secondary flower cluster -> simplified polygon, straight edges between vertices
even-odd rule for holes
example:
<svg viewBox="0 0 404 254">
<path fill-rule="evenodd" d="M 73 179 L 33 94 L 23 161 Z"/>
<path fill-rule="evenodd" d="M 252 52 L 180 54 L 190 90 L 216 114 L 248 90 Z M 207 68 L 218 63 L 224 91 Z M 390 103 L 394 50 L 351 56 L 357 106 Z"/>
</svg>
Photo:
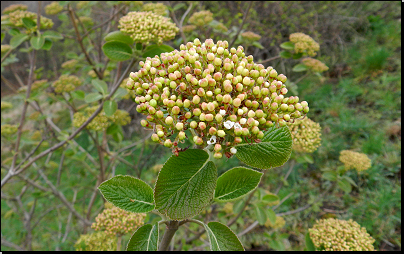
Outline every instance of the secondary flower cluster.
<svg viewBox="0 0 404 254">
<path fill-rule="evenodd" d="M 223 23 L 219 22 L 218 22 L 212 26 L 218 31 L 224 33 L 228 31 L 228 29 Z"/>
<path fill-rule="evenodd" d="M 38 80 L 33 82 L 31 86 L 31 92 L 44 87 L 44 85 L 49 81 L 46 79 L 41 79 L 43 80 Z M 27 85 L 20 87 L 18 90 L 19 93 L 22 93 L 27 91 Z"/>
<path fill-rule="evenodd" d="M 288 126 L 292 136 L 293 144 L 293 149 L 297 152 L 307 153 L 311 153 L 315 151 L 320 146 L 321 138 L 321 128 L 319 124 L 306 117 L 302 120 L 298 120 L 293 123 L 290 123 Z"/>
<path fill-rule="evenodd" d="M 192 13 L 194 14 L 190 17 L 189 22 L 190 23 L 199 27 L 201 27 L 209 23 L 213 20 L 213 13 L 208 10 L 207 11 L 203 11 Z"/>
<path fill-rule="evenodd" d="M 373 251 L 374 248 L 373 244 L 375 240 L 367 233 L 365 228 L 360 226 L 360 225 L 351 219 L 347 221 L 332 218 L 317 220 L 315 225 L 309 231 L 310 237 L 314 244 L 317 249 L 328 251 Z"/>
<path fill-rule="evenodd" d="M 1 52 L 2 54 L 8 52 L 11 48 L 11 46 L 7 44 L 5 45 L 1 45 Z"/>
<path fill-rule="evenodd" d="M 104 231 L 110 235 L 122 235 L 126 234 L 130 232 L 134 232 L 139 226 L 143 225 L 143 221 L 146 215 L 147 214 L 141 213 L 132 213 L 116 207 L 109 203 L 106 203 L 103 212 L 98 215 L 95 219 L 96 222 L 92 224 L 92 228 L 98 231 Z"/>
<path fill-rule="evenodd" d="M 83 8 L 87 7 L 90 1 L 78 1 L 76 7 L 78 10 Z"/>
<path fill-rule="evenodd" d="M 16 133 L 18 129 L 18 126 L 16 125 L 5 124 L 1 125 L 1 135 L 5 136 L 7 135 L 11 135 Z"/>
<path fill-rule="evenodd" d="M 81 235 L 80 237 L 76 242 L 74 246 L 77 252 L 78 251 L 116 251 L 117 249 L 117 242 L 116 237 L 112 237 L 105 232 L 101 231 L 102 232 L 96 232 L 89 234 Z"/>
<path fill-rule="evenodd" d="M 90 26 L 94 25 L 94 22 L 92 18 L 87 16 L 81 16 L 77 19 L 79 20 L 75 19 L 76 24 L 77 23 L 79 23 L 79 21 L 85 26 Z"/>
<path fill-rule="evenodd" d="M 259 40 L 261 37 L 261 36 L 251 31 L 249 31 L 241 33 L 242 38 L 250 42 L 254 42 Z"/>
<path fill-rule="evenodd" d="M 87 126 L 87 128 L 93 130 L 97 131 L 101 131 L 105 130 L 113 123 L 120 125 L 127 125 L 131 120 L 129 113 L 123 110 L 118 110 L 110 117 L 106 116 L 104 111 L 100 112 Z M 82 112 L 76 112 L 73 116 L 73 127 L 79 127 L 94 113 L 98 106 L 91 106 L 93 107 L 88 107 Z"/>
<path fill-rule="evenodd" d="M 359 172 L 366 170 L 371 167 L 371 161 L 367 155 L 365 154 L 352 151 L 348 150 L 341 150 L 339 159 L 343 164 L 344 162 L 345 168 L 346 170 L 353 169 L 353 168 L 357 170 Z"/>
<path fill-rule="evenodd" d="M 285 225 L 285 221 L 283 217 L 277 216 L 276 215 L 276 220 L 275 224 L 272 224 L 272 223 L 269 218 L 267 220 L 264 225 L 267 227 L 270 227 L 275 229 L 280 228 L 281 228 Z"/>
<path fill-rule="evenodd" d="M 135 42 L 139 42 L 147 45 L 151 42 L 155 42 L 160 45 L 164 41 L 170 40 L 175 37 L 179 30 L 178 28 L 169 18 L 158 15 L 152 12 L 129 12 L 126 16 L 122 17 L 119 21 L 119 25 L 120 31 L 129 35 Z"/>
<path fill-rule="evenodd" d="M 63 10 L 63 6 L 60 5 L 59 2 L 52 2 L 52 3 L 46 6 L 45 9 L 45 13 L 49 15 L 55 15 L 59 13 Z"/>
<path fill-rule="evenodd" d="M 229 49 L 227 41 L 219 41 L 215 44 L 212 39 L 207 39 L 202 45 L 198 38 L 193 41 L 180 46 L 180 51 L 176 50 L 169 53 L 162 53 L 159 57 L 147 58 L 145 62 L 140 62 L 141 69 L 137 73 L 132 72 L 126 87 L 136 90 L 137 96 L 134 101 L 139 104 L 136 109 L 147 116 L 146 120 L 141 121 L 142 126 L 152 129 L 156 132 L 151 136 L 152 140 L 173 148 L 174 153 L 179 142 L 186 138 L 185 130 L 191 129 L 194 143 L 202 147 L 211 144 L 215 151 L 215 158 L 222 158 L 222 150 L 229 157 L 238 151 L 233 146 L 248 139 L 248 142 L 257 142 L 264 137 L 264 131 L 273 126 L 279 127 L 286 126 L 287 122 L 303 117 L 309 110 L 308 103 L 304 101 L 300 102 L 297 96 L 286 97 L 287 89 L 284 83 L 287 78 L 271 67 L 266 68 L 260 64 L 255 64 L 251 55 L 246 57 L 242 46 Z M 170 138 L 173 134 L 177 134 L 173 143 Z"/>
<path fill-rule="evenodd" d="M 76 90 L 74 89 L 82 84 L 82 82 L 77 76 L 71 75 L 61 75 L 58 80 L 54 81 L 52 85 L 55 89 L 56 94 L 57 93 L 70 92 L 74 90 Z"/>
<path fill-rule="evenodd" d="M 78 62 L 78 60 L 74 59 L 72 59 L 67 61 L 63 63 L 62 63 L 61 67 L 67 69 L 73 69 L 76 65 Z"/>
<path fill-rule="evenodd" d="M 308 57 L 306 58 L 304 58 L 301 60 L 304 65 L 306 66 L 311 70 L 315 72 L 323 72 L 328 70 L 330 68 L 327 66 L 322 62 L 316 59 L 315 59 Z"/>
<path fill-rule="evenodd" d="M 12 25 L 16 27 L 24 27 L 23 18 L 27 18 L 32 20 L 36 25 L 37 19 L 37 14 L 32 12 L 24 11 L 20 10 L 16 10 L 8 14 L 8 18 L 11 24 Z M 40 19 L 40 29 L 48 29 L 52 28 L 54 23 L 51 19 L 41 16 Z M 27 29 L 27 33 L 32 33 L 36 31 L 37 30 L 37 26 L 34 27 L 29 29 Z"/>
<path fill-rule="evenodd" d="M 185 33 L 189 33 L 195 30 L 196 28 L 196 26 L 194 25 L 186 25 L 182 27 L 183 32 Z"/>
<path fill-rule="evenodd" d="M 14 4 L 12 5 L 11 5 L 5 8 L 2 13 L 4 14 L 8 14 L 15 11 L 19 10 L 24 11 L 28 9 L 28 6 L 27 5 L 19 4 Z"/>
<path fill-rule="evenodd" d="M 303 33 L 294 33 L 289 35 L 289 40 L 294 43 L 294 44 L 295 53 L 305 53 L 305 52 L 310 56 L 315 56 L 317 51 L 319 51 L 320 47 L 318 43 L 315 41 L 309 36 Z"/>
<path fill-rule="evenodd" d="M 2 101 L 1 102 L 1 110 L 11 109 L 12 108 L 12 104 L 8 102 Z"/>
<path fill-rule="evenodd" d="M 149 3 L 144 5 L 143 4 L 142 10 L 148 12 L 146 11 L 150 11 L 158 15 L 165 16 L 167 12 L 167 6 L 162 3 Z"/>
</svg>

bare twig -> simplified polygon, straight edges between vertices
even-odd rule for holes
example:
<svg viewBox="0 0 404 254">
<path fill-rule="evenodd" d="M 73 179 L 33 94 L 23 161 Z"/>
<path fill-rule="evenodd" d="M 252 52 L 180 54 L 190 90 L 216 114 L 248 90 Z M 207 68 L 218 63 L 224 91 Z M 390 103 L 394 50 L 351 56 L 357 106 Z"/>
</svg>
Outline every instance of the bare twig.
<svg viewBox="0 0 404 254">
<path fill-rule="evenodd" d="M 27 250 L 13 243 L 6 240 L 2 237 L 1 240 L 1 245 L 2 245 L 16 249 L 18 251 L 25 251 Z"/>
<path fill-rule="evenodd" d="M 174 11 L 171 11 L 170 9 L 170 15 L 173 20 L 176 24 L 179 29 L 182 40 L 183 38 L 184 44 L 187 43 L 186 37 L 182 29 L 182 24 L 179 22 L 178 21 L 175 15 Z M 169 0 L 168 2 L 169 6 L 172 7 L 171 3 L 170 2 Z M 192 4 L 191 5 L 192 7 Z"/>
<path fill-rule="evenodd" d="M 280 58 L 282 56 L 274 56 L 276 57 L 272 57 L 262 61 L 258 62 L 257 63 L 257 64 L 261 64 L 272 61 L 273 60 Z"/>
<path fill-rule="evenodd" d="M 245 14 L 244 15 L 243 20 L 239 27 L 237 32 L 229 46 L 229 48 L 231 48 L 235 42 L 245 22 L 248 15 L 250 9 L 253 3 L 253 1 L 250 2 Z"/>
</svg>

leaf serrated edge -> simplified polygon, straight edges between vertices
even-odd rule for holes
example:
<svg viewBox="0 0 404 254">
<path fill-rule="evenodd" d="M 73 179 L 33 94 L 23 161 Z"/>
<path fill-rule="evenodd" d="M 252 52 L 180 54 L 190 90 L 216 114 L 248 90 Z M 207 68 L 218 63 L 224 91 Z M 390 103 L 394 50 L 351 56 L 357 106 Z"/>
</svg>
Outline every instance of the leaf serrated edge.
<svg viewBox="0 0 404 254">
<path fill-rule="evenodd" d="M 110 202 L 104 195 L 100 189 L 99 188 L 100 186 L 108 181 L 109 181 L 115 177 L 119 176 L 128 177 L 129 177 L 139 180 L 144 183 L 149 187 L 151 188 L 149 189 L 152 189 L 146 182 L 138 178 L 128 175 L 118 175 L 114 176 L 114 177 L 107 180 L 106 180 L 100 184 L 97 188 L 100 192 L 102 194 L 103 198 L 109 202 Z M 126 209 L 120 208 L 121 209 L 126 211 L 128 212 L 135 213 L 137 212 L 130 211 Z M 154 204 L 151 205 L 155 206 L 149 211 L 152 211 L 154 209 L 156 205 Z M 154 200 L 154 194 L 153 196 L 153 202 Z M 145 213 L 143 212 L 142 212 L 140 213 Z"/>
</svg>

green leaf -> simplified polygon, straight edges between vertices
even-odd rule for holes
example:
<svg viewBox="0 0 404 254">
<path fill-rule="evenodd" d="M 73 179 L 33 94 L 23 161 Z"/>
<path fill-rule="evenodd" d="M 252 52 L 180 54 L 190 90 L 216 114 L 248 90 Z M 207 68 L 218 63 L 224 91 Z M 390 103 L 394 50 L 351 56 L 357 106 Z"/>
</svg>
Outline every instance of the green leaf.
<svg viewBox="0 0 404 254">
<path fill-rule="evenodd" d="M 14 36 L 21 33 L 20 32 L 18 29 L 14 28 L 11 29 L 7 32 L 12 36 Z"/>
<path fill-rule="evenodd" d="M 342 177 L 342 178 L 347 180 L 350 184 L 356 187 L 359 187 L 357 185 L 353 179 L 345 175 L 345 176 Z"/>
<path fill-rule="evenodd" d="M 161 53 L 170 52 L 174 50 L 171 46 L 163 44 L 161 45 L 157 45 L 153 44 L 155 45 L 150 45 L 145 48 L 143 55 L 143 57 L 155 57 L 156 55 L 160 56 Z"/>
<path fill-rule="evenodd" d="M 230 228 L 223 224 L 218 222 L 211 222 L 206 225 L 204 224 L 206 232 L 208 233 L 210 243 L 212 251 L 244 251 L 244 248 L 241 243 L 237 236 L 232 232 Z"/>
<path fill-rule="evenodd" d="M 350 184 L 348 180 L 344 179 L 340 179 L 337 183 L 338 183 L 338 185 L 344 192 L 348 194 L 349 193 L 352 191 L 352 185 Z"/>
<path fill-rule="evenodd" d="M 248 168 L 242 167 L 237 167 L 229 170 L 223 174 L 217 179 L 217 183 L 214 196 L 215 196 L 215 201 L 219 201 L 226 202 L 240 198 L 246 195 L 257 187 L 262 177 L 263 173 Z"/>
<path fill-rule="evenodd" d="M 242 200 L 239 200 L 236 202 L 235 203 L 233 206 L 233 212 L 234 214 L 238 214 L 244 206 L 245 205 L 245 201 L 241 199 Z"/>
<path fill-rule="evenodd" d="M 266 214 L 270 221 L 272 225 L 275 225 L 276 223 L 276 213 L 270 208 L 266 210 Z"/>
<path fill-rule="evenodd" d="M 153 198 L 153 191 L 151 187 L 147 184 L 141 180 L 130 176 L 119 175 L 112 178 L 101 183 L 98 188 L 106 200 L 110 202 L 117 207 L 125 210 L 131 212 L 137 213 L 141 213 L 148 212 L 154 209 Z"/>
<path fill-rule="evenodd" d="M 236 146 L 237 150 L 236 157 L 241 161 L 250 166 L 262 169 L 269 169 L 273 167 L 277 167 L 283 165 L 289 158 L 291 154 L 292 150 L 292 140 L 291 135 L 289 130 L 287 126 L 280 128 L 272 127 L 265 132 L 263 137 L 260 143 L 255 143 L 251 144 L 247 143 L 242 143 Z"/>
<path fill-rule="evenodd" d="M 300 163 L 306 163 L 313 164 L 314 162 L 314 161 L 311 155 L 307 154 L 303 154 L 299 156 L 296 159 L 297 162 Z"/>
<path fill-rule="evenodd" d="M 104 102 L 103 107 L 105 114 L 110 117 L 111 116 L 115 113 L 118 107 L 118 105 L 116 101 L 110 100 L 108 100 Z"/>
<path fill-rule="evenodd" d="M 131 47 L 127 44 L 122 42 L 114 41 L 110 41 L 105 43 L 102 47 L 102 49 L 105 55 L 112 60 L 119 61 L 124 61 L 130 59 L 132 56 L 132 51 Z"/>
<path fill-rule="evenodd" d="M 204 151 L 200 149 L 190 149 L 179 153 L 178 157 L 173 155 L 168 159 L 159 173 L 154 190 L 154 194 L 156 205 L 156 209 L 161 213 L 166 215 L 170 218 L 176 220 L 181 220 L 186 218 L 190 218 L 200 213 L 209 203 L 213 196 L 216 185 L 217 172 L 216 167 L 213 162 L 209 160 L 209 155 Z"/>
<path fill-rule="evenodd" d="M 258 42 L 253 42 L 252 45 L 260 49 L 264 49 L 264 46 Z"/>
<path fill-rule="evenodd" d="M 280 43 L 280 47 L 287 50 L 294 50 L 294 43 L 287 41 L 289 42 L 285 42 L 281 44 Z"/>
<path fill-rule="evenodd" d="M 153 225 L 149 224 L 144 225 L 136 230 L 129 241 L 126 251 L 157 251 L 158 249 L 159 232 L 158 227 L 158 222 Z"/>
<path fill-rule="evenodd" d="M 292 71 L 296 72 L 300 72 L 308 70 L 306 66 L 307 65 L 302 64 L 299 64 L 295 65 L 292 69 Z"/>
<path fill-rule="evenodd" d="M 310 237 L 310 234 L 308 233 L 306 233 L 305 238 L 305 243 L 308 251 L 316 251 L 316 249 L 313 242 L 312 241 Z"/>
<path fill-rule="evenodd" d="M 52 44 L 53 44 L 51 40 L 47 38 L 45 38 L 45 41 L 43 47 L 42 45 L 42 49 L 46 50 L 50 50 L 52 46 Z"/>
<path fill-rule="evenodd" d="M 279 201 L 280 199 L 277 195 L 273 194 L 268 194 L 262 197 L 262 199 L 263 202 L 273 203 Z"/>
<path fill-rule="evenodd" d="M 31 19 L 27 18 L 22 18 L 22 22 L 26 28 L 30 29 L 31 28 L 32 28 L 36 26 L 36 22 Z"/>
<path fill-rule="evenodd" d="M 123 88 L 120 87 L 120 89 L 119 87 L 115 93 L 112 98 L 113 100 L 115 99 L 119 99 L 126 95 L 128 93 L 127 89 Z"/>
<path fill-rule="evenodd" d="M 10 44 L 11 48 L 15 49 L 16 48 L 23 42 L 29 38 L 30 37 L 26 34 L 18 34 L 14 36 L 13 36 L 10 41 Z"/>
<path fill-rule="evenodd" d="M 323 178 L 330 181 L 336 181 L 337 179 L 337 173 L 334 171 L 327 171 L 322 174 L 322 178 Z"/>
<path fill-rule="evenodd" d="M 85 100 L 86 103 L 90 103 L 95 101 L 99 101 L 98 100 L 103 98 L 103 96 L 101 94 L 97 93 L 91 93 L 87 95 L 86 95 L 84 100 Z"/>
<path fill-rule="evenodd" d="M 264 209 L 256 205 L 255 206 L 255 210 L 254 210 L 257 217 L 257 219 L 259 223 L 259 225 L 264 225 L 266 222 L 267 218 L 266 213 Z"/>
<path fill-rule="evenodd" d="M 186 5 L 185 3 L 178 3 L 180 4 L 176 4 L 172 9 L 173 12 L 180 9 L 187 6 Z"/>
<path fill-rule="evenodd" d="M 107 128 L 106 133 L 110 135 L 114 134 L 120 131 L 121 129 L 121 127 L 115 123 L 112 124 Z"/>
<path fill-rule="evenodd" d="M 287 59 L 292 57 L 292 53 L 288 51 L 281 51 L 280 54 L 281 57 Z"/>
<path fill-rule="evenodd" d="M 33 49 L 37 50 L 41 49 L 44 46 L 45 40 L 46 39 L 40 36 L 33 36 L 32 38 L 31 36 L 30 42 Z"/>
<path fill-rule="evenodd" d="M 1 33 L 1 41 L 2 43 L 5 37 L 5 33 Z"/>
<path fill-rule="evenodd" d="M 292 55 L 293 60 L 294 59 L 298 59 L 302 57 L 303 55 L 303 53 L 296 53 Z"/>
<path fill-rule="evenodd" d="M 130 36 L 125 34 L 122 32 L 118 30 L 119 31 L 115 31 L 108 34 L 104 37 L 104 40 L 108 42 L 109 41 L 116 41 L 131 45 L 133 45 L 134 41 L 133 40 Z"/>
<path fill-rule="evenodd" d="M 91 82 L 91 83 L 97 91 L 98 91 L 104 95 L 106 95 L 108 92 L 108 86 L 106 82 L 102 80 L 97 79 L 93 79 Z"/>
<path fill-rule="evenodd" d="M 46 31 L 41 35 L 45 38 L 52 39 L 60 40 L 64 38 L 63 37 L 60 33 L 53 31 Z"/>
<path fill-rule="evenodd" d="M 83 100 L 85 99 L 85 95 L 84 91 L 78 90 L 74 90 L 76 91 L 71 92 L 72 97 L 76 99 Z"/>
</svg>

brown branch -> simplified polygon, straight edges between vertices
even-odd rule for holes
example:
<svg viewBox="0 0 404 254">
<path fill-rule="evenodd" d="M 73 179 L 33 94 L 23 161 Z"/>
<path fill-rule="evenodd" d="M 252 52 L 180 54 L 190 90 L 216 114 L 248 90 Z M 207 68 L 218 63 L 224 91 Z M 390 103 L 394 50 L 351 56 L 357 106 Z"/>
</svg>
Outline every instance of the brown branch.
<svg viewBox="0 0 404 254">
<path fill-rule="evenodd" d="M 242 23 L 241 23 L 237 32 L 233 39 L 234 40 L 230 43 L 229 48 L 231 48 L 235 42 L 239 34 L 240 33 L 243 26 L 249 13 L 249 11 L 253 3 L 253 1 L 250 2 L 243 19 Z"/>
<path fill-rule="evenodd" d="M 282 56 L 274 56 L 276 57 L 272 57 L 268 59 L 267 59 L 256 63 L 258 64 L 262 64 L 279 58 Z"/>
</svg>

